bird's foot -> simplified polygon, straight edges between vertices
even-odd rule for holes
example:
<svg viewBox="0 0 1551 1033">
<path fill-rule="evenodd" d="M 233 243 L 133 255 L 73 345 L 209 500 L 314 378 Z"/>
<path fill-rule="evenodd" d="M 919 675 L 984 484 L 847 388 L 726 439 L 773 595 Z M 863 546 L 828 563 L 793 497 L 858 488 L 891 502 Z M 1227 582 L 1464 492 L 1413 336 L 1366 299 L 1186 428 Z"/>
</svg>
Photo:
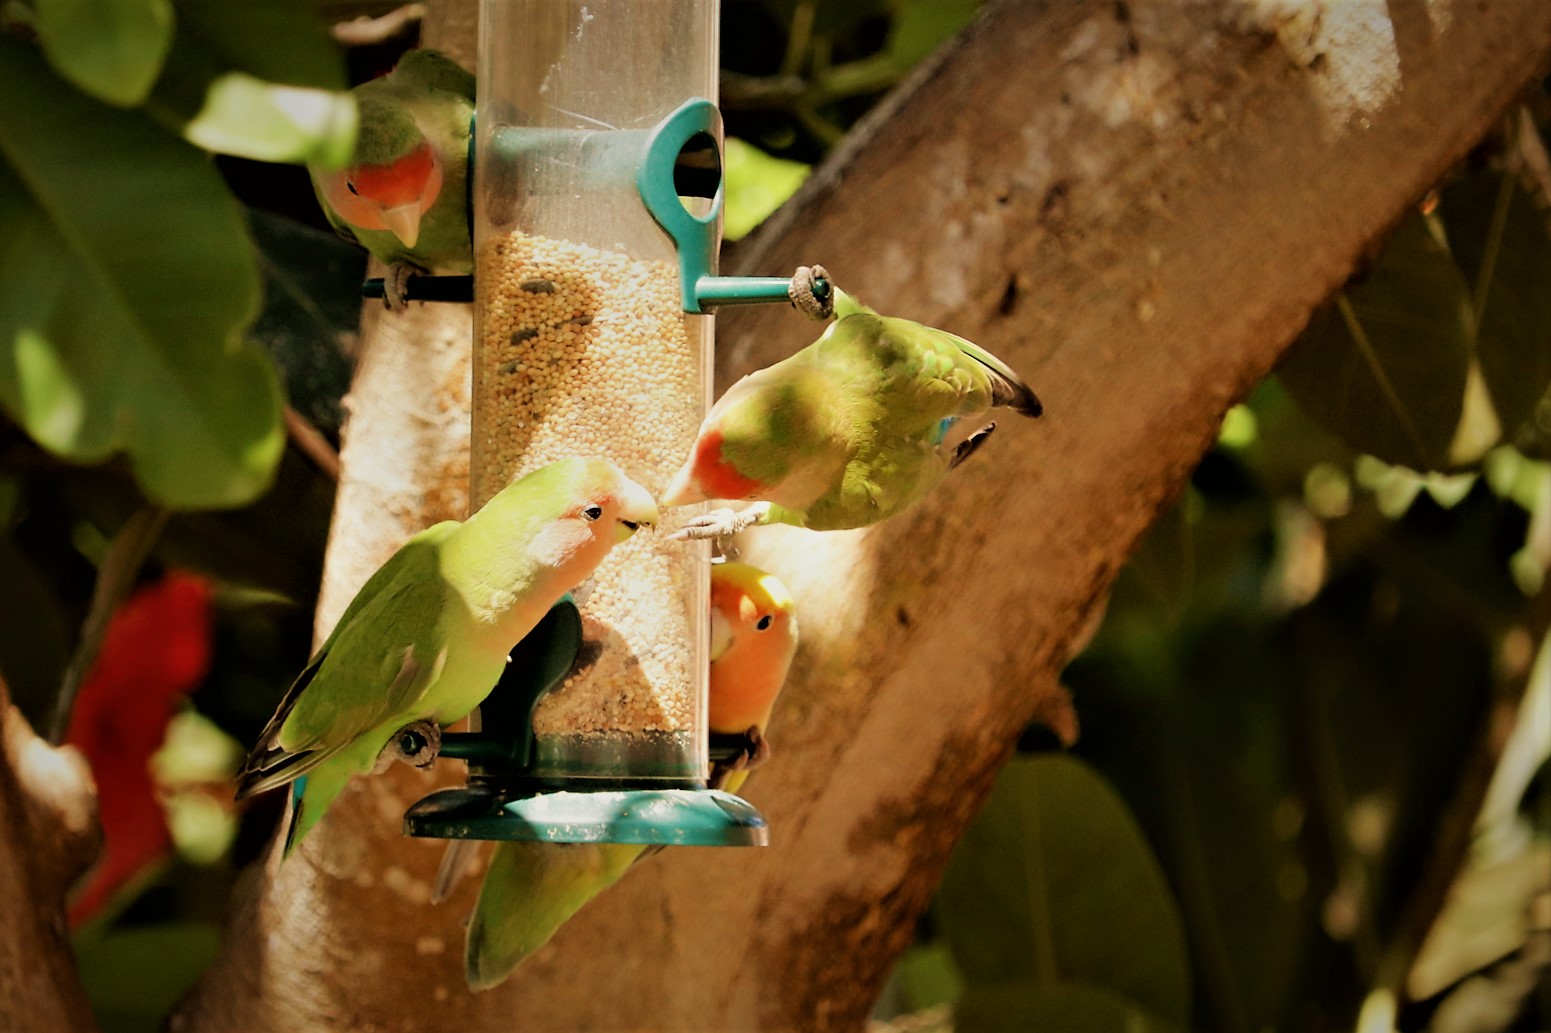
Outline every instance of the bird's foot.
<svg viewBox="0 0 1551 1033">
<path fill-rule="evenodd" d="M 996 428 L 996 424 L 993 422 L 972 433 L 955 447 L 953 454 L 949 461 L 949 470 L 954 469 L 976 452 L 989 438 Z"/>
<path fill-rule="evenodd" d="M 423 719 L 405 726 L 398 731 L 379 754 L 376 769 L 377 773 L 382 771 L 395 762 L 403 762 L 422 769 L 430 767 L 440 753 L 442 734 L 441 728 L 435 721 Z"/>
<path fill-rule="evenodd" d="M 772 752 L 769 743 L 758 726 L 754 725 L 741 733 L 712 735 L 719 746 L 731 745 L 736 751 L 730 758 L 715 762 L 709 784 L 710 788 L 721 789 L 732 774 L 739 771 L 750 772 L 763 765 L 769 758 Z"/>
<path fill-rule="evenodd" d="M 408 308 L 408 280 L 418 271 L 412 266 L 399 262 L 393 262 L 384 277 L 384 305 L 391 312 L 400 313 Z"/>
<path fill-rule="evenodd" d="M 769 510 L 770 504 L 762 501 L 740 512 L 727 508 L 713 510 L 690 520 L 680 529 L 670 536 L 671 539 L 683 541 L 725 538 L 738 533 L 759 522 Z"/>
</svg>

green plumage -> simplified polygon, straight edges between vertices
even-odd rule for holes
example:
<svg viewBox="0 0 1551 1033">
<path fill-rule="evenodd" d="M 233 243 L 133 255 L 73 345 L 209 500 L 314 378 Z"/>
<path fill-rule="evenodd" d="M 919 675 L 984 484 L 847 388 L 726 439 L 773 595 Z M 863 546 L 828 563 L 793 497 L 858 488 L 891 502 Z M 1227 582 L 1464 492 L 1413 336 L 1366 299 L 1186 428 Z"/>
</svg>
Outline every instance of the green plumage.
<svg viewBox="0 0 1551 1033">
<path fill-rule="evenodd" d="M 502 842 L 495 845 L 468 930 L 465 957 L 466 978 L 472 990 L 488 989 L 504 981 L 514 968 L 551 938 L 581 907 L 615 883 L 648 848 L 642 845 L 622 844 Z"/>
<path fill-rule="evenodd" d="M 469 132 L 475 104 L 475 77 L 449 58 L 433 50 L 411 50 L 389 74 L 362 84 L 353 90 L 359 110 L 359 130 L 350 166 L 389 166 L 425 141 L 430 144 L 442 166 L 442 184 L 435 203 L 423 214 L 415 247 L 408 248 L 388 229 L 366 229 L 346 221 L 327 200 L 321 183 L 330 171 L 309 165 L 317 199 L 330 223 L 344 237 L 363 246 L 375 257 L 388 264 L 401 263 L 434 273 L 461 274 L 472 273 L 472 249 L 468 219 L 467 181 Z"/>
<path fill-rule="evenodd" d="M 895 515 L 920 499 L 943 478 L 956 461 L 955 451 L 942 443 L 946 424 L 1006 405 L 1027 416 L 1038 416 L 1041 405 L 1026 384 L 1002 361 L 969 341 L 906 319 L 882 316 L 837 290 L 836 318 L 817 341 L 785 360 L 740 380 L 717 403 L 705 424 L 722 434 L 721 457 L 741 474 L 767 488 L 753 497 L 773 503 L 759 522 L 784 522 L 822 531 L 866 526 Z"/>
<path fill-rule="evenodd" d="M 540 469 L 504 489 L 468 520 L 442 522 L 412 537 L 362 587 L 314 658 L 292 685 L 238 775 L 238 799 L 306 777 L 293 812 L 287 851 L 299 843 L 353 774 L 370 772 L 396 731 L 414 722 L 428 719 L 444 726 L 463 717 L 486 697 L 504 670 L 508 653 L 562 595 L 588 576 L 622 534 L 613 527 L 617 512 L 638 522 L 654 522 L 657 512 L 648 495 L 605 460 L 566 459 Z M 577 508 L 594 496 L 609 507 L 607 520 L 576 515 Z"/>
</svg>

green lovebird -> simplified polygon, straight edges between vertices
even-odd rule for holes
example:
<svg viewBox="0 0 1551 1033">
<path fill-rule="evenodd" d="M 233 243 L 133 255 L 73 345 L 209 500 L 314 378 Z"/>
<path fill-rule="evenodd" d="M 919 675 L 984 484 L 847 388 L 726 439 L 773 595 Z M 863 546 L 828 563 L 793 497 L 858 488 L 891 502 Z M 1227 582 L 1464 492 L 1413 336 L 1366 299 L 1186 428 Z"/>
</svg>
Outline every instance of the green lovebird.
<svg viewBox="0 0 1551 1033">
<path fill-rule="evenodd" d="M 238 799 L 305 778 L 296 791 L 285 851 L 294 850 L 353 774 L 371 772 L 398 731 L 417 722 L 443 727 L 463 717 L 482 702 L 499 680 L 509 653 L 563 594 L 591 575 L 612 548 L 660 516 L 651 495 L 606 459 L 568 458 L 538 469 L 503 489 L 466 521 L 443 521 L 411 537 L 362 587 L 324 644 L 291 686 L 238 774 Z"/>
<path fill-rule="evenodd" d="M 621 878 L 631 865 L 655 848 L 631 844 L 584 844 L 501 842 L 495 848 L 466 934 L 465 973 L 470 988 L 483 991 L 499 984 L 582 907 Z M 713 566 L 711 577 L 711 656 L 708 698 L 709 727 L 713 736 L 735 737 L 745 750 L 736 761 L 712 771 L 711 786 L 735 793 L 751 769 L 769 754 L 762 734 L 795 653 L 798 633 L 792 597 L 775 577 L 746 564 L 724 563 Z"/>
<path fill-rule="evenodd" d="M 1025 416 L 1039 416 L 1042 405 L 1027 384 L 1002 361 L 966 339 L 901 318 L 880 315 L 836 288 L 835 319 L 817 341 L 784 360 L 740 379 L 717 401 L 700 428 L 689 457 L 659 501 L 667 508 L 714 499 L 758 501 L 740 513 L 724 508 L 693 520 L 673 537 L 696 539 L 733 534 L 755 524 L 785 523 L 821 531 L 871 526 L 913 505 L 986 440 L 994 422 L 951 448 L 944 441 L 950 424 L 1004 405 Z"/>
<path fill-rule="evenodd" d="M 387 282 L 389 307 L 402 309 L 404 284 L 411 271 L 469 274 L 473 268 L 466 188 L 470 126 L 475 100 L 475 77 L 442 54 L 431 50 L 408 51 L 390 73 L 353 89 L 359 112 L 358 136 L 350 164 L 340 171 L 308 166 L 317 197 L 329 221 L 342 236 L 362 245 L 375 257 L 391 266 Z"/>
</svg>

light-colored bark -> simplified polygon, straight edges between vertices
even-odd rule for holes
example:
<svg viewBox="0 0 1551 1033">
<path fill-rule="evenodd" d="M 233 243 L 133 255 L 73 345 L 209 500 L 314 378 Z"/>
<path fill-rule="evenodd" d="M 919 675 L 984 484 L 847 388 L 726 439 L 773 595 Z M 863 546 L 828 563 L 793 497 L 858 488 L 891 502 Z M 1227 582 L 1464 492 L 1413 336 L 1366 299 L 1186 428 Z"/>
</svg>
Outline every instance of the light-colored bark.
<svg viewBox="0 0 1551 1033">
<path fill-rule="evenodd" d="M 82 1033 L 97 1029 L 72 963 L 64 898 L 74 880 L 88 868 L 100 850 L 94 787 L 85 759 L 72 747 L 52 747 L 38 736 L 11 702 L 5 685 L 0 681 L 0 1028 L 10 1033 Z"/>
<path fill-rule="evenodd" d="M 473 997 L 461 985 L 461 923 L 472 902 L 472 882 L 440 908 L 427 903 L 439 846 L 397 836 L 397 815 L 430 781 L 403 769 L 353 785 L 291 862 L 252 873 L 226 951 L 177 1024 L 179 1030 L 855 1030 L 1021 726 L 1051 698 L 1072 642 L 1147 522 L 1177 491 L 1214 435 L 1222 412 L 1269 371 L 1310 313 L 1421 193 L 1484 132 L 1551 56 L 1551 7 L 1542 0 L 1355 0 L 1306 16 L 1308 5 L 1256 0 L 1135 0 L 1129 3 L 998 2 L 943 59 L 911 80 L 742 255 L 748 270 L 777 274 L 817 260 L 868 303 L 976 338 L 1022 371 L 1045 398 L 1049 414 L 1036 424 L 1005 419 L 992 442 L 919 508 L 871 531 L 818 535 L 772 528 L 748 536 L 747 557 L 777 572 L 797 594 L 805 642 L 771 730 L 776 759 L 753 780 L 750 795 L 772 822 L 767 850 L 676 850 L 650 861 L 582 913 L 502 989 Z M 367 571 L 410 532 L 461 507 L 460 343 L 419 334 L 370 344 L 354 390 L 322 627 Z M 813 325 L 785 310 L 720 316 L 722 373 L 730 377 L 783 355 L 813 335 Z"/>
</svg>

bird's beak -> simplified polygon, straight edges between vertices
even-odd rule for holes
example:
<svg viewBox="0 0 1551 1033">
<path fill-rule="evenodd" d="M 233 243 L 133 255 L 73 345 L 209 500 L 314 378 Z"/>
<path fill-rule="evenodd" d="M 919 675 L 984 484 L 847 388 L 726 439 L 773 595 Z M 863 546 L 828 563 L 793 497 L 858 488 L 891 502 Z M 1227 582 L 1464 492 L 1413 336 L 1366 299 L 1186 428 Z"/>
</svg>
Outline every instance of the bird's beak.
<svg viewBox="0 0 1551 1033">
<path fill-rule="evenodd" d="M 733 633 L 731 623 L 717 606 L 713 605 L 710 610 L 710 643 L 708 661 L 713 663 L 720 659 L 733 642 Z"/>
<path fill-rule="evenodd" d="M 653 527 L 660 521 L 660 515 L 657 505 L 648 491 L 642 486 L 632 481 L 627 481 L 621 493 L 619 514 L 617 518 L 617 541 L 624 541 L 642 526 Z"/>
<path fill-rule="evenodd" d="M 661 500 L 664 507 L 670 508 L 705 501 L 709 498 L 695 482 L 693 468 L 693 459 L 684 465 L 675 475 L 664 492 Z"/>
<path fill-rule="evenodd" d="M 421 217 L 419 201 L 380 211 L 381 217 L 384 224 L 406 248 L 413 248 L 418 240 Z"/>
</svg>

